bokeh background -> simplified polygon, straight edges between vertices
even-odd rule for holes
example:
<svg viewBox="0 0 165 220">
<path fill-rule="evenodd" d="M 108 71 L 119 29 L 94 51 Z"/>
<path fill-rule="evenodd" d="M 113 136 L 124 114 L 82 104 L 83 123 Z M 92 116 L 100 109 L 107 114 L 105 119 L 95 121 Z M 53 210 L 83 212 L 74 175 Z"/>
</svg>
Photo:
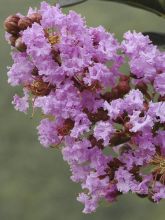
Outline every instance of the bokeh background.
<svg viewBox="0 0 165 220">
<path fill-rule="evenodd" d="M 161 202 L 158 206 L 145 199 L 141 199 L 132 195 L 127 195 L 120 198 L 117 203 L 111 205 L 107 204 L 101 204 L 96 213 L 89 215 L 85 215 L 81 213 L 83 206 L 76 201 L 76 197 L 80 189 L 79 185 L 71 182 L 69 168 L 63 160 L 59 150 L 46 150 L 41 147 L 37 139 L 37 134 L 36 127 L 39 121 L 37 116 L 30 120 L 30 115 L 25 115 L 14 110 L 11 104 L 12 97 L 16 92 L 20 92 L 20 88 L 11 88 L 7 83 L 7 79 L 6 75 L 7 71 L 6 67 L 11 65 L 10 50 L 4 39 L 3 21 L 8 15 L 20 12 L 25 14 L 29 6 L 35 7 L 39 5 L 40 0 L 0 0 L 0 98 L 0 220 L 65 220 L 99 220 L 103 219 L 124 220 L 156 220 L 165 220 L 165 202 Z M 115 33 L 120 41 L 124 32 L 128 30 L 147 31 L 163 31 L 165 28 L 165 20 L 155 15 L 145 11 L 116 3 L 103 2 L 98 0 L 89 0 L 88 2 L 75 6 L 63 10 L 66 12 L 70 9 L 74 10 L 86 17 L 88 25 L 93 26 L 103 25 L 110 31 Z M 47 0 L 51 3 L 55 3 L 55 1 Z"/>
</svg>

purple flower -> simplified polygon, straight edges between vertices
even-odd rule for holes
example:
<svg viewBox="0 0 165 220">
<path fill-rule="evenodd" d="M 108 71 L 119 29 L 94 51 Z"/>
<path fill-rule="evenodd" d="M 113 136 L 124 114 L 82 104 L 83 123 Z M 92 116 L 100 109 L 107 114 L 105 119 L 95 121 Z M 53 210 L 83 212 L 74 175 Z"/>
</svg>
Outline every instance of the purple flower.
<svg viewBox="0 0 165 220">
<path fill-rule="evenodd" d="M 84 133 L 89 131 L 89 127 L 91 123 L 88 118 L 86 114 L 82 113 L 79 113 L 75 118 L 75 122 L 74 127 L 71 132 L 71 137 L 75 137 L 75 138 L 79 137 L 79 136 L 84 134 Z"/>
<path fill-rule="evenodd" d="M 152 197 L 155 202 L 159 202 L 161 199 L 165 199 L 165 186 L 163 184 L 157 183 L 156 183 L 154 195 Z"/>
<path fill-rule="evenodd" d="M 141 131 L 145 128 L 147 127 L 148 128 L 153 127 L 154 124 L 153 121 L 152 117 L 149 115 L 143 116 L 145 117 L 140 117 L 140 115 L 141 111 L 133 111 L 133 113 L 130 117 L 130 123 L 132 126 L 133 127 L 129 130 L 133 132 Z"/>
<path fill-rule="evenodd" d="M 136 33 L 136 31 L 132 31 L 134 32 L 132 33 L 129 31 L 124 34 L 124 41 L 122 42 L 122 46 L 126 54 L 131 57 L 133 56 L 137 56 L 138 55 L 140 51 L 144 51 L 146 47 L 148 47 L 151 43 L 151 41 L 150 41 L 148 36 L 145 36 L 141 33 Z"/>
<path fill-rule="evenodd" d="M 97 140 L 103 140 L 104 142 L 104 144 L 105 146 L 109 144 L 110 139 L 115 130 L 114 129 L 112 125 L 109 121 L 104 122 L 102 121 L 101 121 L 97 123 L 94 129 L 94 136 L 95 136 Z"/>
<path fill-rule="evenodd" d="M 85 214 L 90 213 L 95 211 L 98 206 L 98 202 L 97 198 L 94 198 L 90 199 L 90 198 L 87 194 L 83 193 L 81 193 L 77 199 L 77 200 L 85 205 L 85 207 L 83 211 Z"/>
<path fill-rule="evenodd" d="M 117 189 L 121 192 L 126 193 L 130 191 L 131 190 L 131 186 L 133 183 L 133 176 L 128 171 L 123 168 L 119 168 L 115 173 L 115 177 L 117 181 L 117 185 L 116 183 Z"/>
<path fill-rule="evenodd" d="M 165 155 L 165 131 L 163 130 L 159 130 L 157 133 L 157 134 L 154 139 L 154 143 L 155 145 L 160 147 L 161 152 L 164 157 Z"/>
<path fill-rule="evenodd" d="M 128 113 L 132 113 L 133 110 L 142 110 L 144 107 L 143 102 L 144 104 L 144 98 L 142 93 L 137 89 L 138 90 L 132 90 L 125 96 L 123 106 Z"/>
<path fill-rule="evenodd" d="M 45 2 L 41 2 L 41 7 L 39 11 L 40 12 L 42 16 L 42 20 L 41 23 L 42 27 L 46 29 L 49 28 L 55 28 L 55 27 L 63 25 L 63 20 L 64 16 L 61 11 L 58 5 L 56 6 L 52 6 Z"/>
<path fill-rule="evenodd" d="M 162 96 L 164 96 L 165 94 L 165 72 L 161 74 L 160 74 L 155 77 L 154 86 L 157 92 Z"/>
<path fill-rule="evenodd" d="M 26 85 L 27 84 L 32 81 L 32 78 L 31 73 L 34 67 L 34 65 L 30 60 L 27 55 L 27 54 L 19 52 L 13 52 L 12 57 L 14 61 L 13 67 L 9 68 L 8 75 L 8 84 L 9 82 L 12 86 L 16 86 L 22 84 Z"/>
<path fill-rule="evenodd" d="M 26 90 L 24 90 L 24 96 L 21 98 L 17 95 L 14 96 L 12 103 L 14 105 L 15 109 L 21 112 L 27 113 L 27 111 L 29 107 L 29 96 Z"/>
<path fill-rule="evenodd" d="M 115 99 L 117 100 L 113 100 L 110 104 L 106 101 L 104 103 L 104 109 L 107 110 L 108 110 L 108 116 L 113 119 L 116 119 L 118 116 L 122 114 L 124 110 L 123 107 L 123 103 L 124 103 L 122 99 Z"/>
<path fill-rule="evenodd" d="M 89 66 L 89 71 L 87 75 L 84 79 L 84 82 L 90 86 L 92 85 L 92 83 L 97 81 L 101 83 L 104 86 L 113 86 L 115 82 L 116 77 L 110 69 L 104 65 L 99 63 L 96 63 L 94 66 L 90 67 Z"/>
<path fill-rule="evenodd" d="M 59 124 L 60 126 L 60 120 L 59 122 L 57 121 L 53 122 L 55 121 L 51 121 L 48 119 L 43 119 L 38 127 L 37 127 L 39 135 L 39 140 L 42 145 L 47 148 L 51 146 L 59 145 L 61 142 L 60 137 L 58 136 L 57 129 Z"/>
<path fill-rule="evenodd" d="M 148 36 L 144 36 L 140 33 L 136 33 L 135 30 L 132 34 L 130 31 L 124 34 L 125 39 L 122 43 L 122 47 L 127 56 L 130 58 L 130 65 L 131 73 L 137 77 L 138 79 L 143 78 L 143 81 L 146 81 L 153 80 L 157 72 L 157 57 L 159 56 L 159 52 L 156 47 L 152 45 L 150 41 Z"/>
<path fill-rule="evenodd" d="M 165 102 L 160 102 L 154 103 L 150 102 L 148 114 L 151 116 L 149 117 L 152 117 L 154 121 L 161 121 L 159 122 L 164 123 L 165 121 Z"/>
</svg>

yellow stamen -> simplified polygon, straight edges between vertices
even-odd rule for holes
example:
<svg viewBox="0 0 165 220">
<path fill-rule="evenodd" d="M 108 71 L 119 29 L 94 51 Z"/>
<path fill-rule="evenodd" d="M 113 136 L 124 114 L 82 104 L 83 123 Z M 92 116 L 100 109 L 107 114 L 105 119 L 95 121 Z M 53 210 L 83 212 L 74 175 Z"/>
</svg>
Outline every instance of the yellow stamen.
<svg viewBox="0 0 165 220">
<path fill-rule="evenodd" d="M 160 176 L 159 180 L 160 180 L 161 183 L 165 184 L 165 157 L 164 157 L 160 155 L 156 154 L 152 160 L 151 160 L 150 164 L 154 166 L 153 170 L 152 170 L 155 176 L 155 180 L 157 180 L 157 177 Z"/>
<path fill-rule="evenodd" d="M 50 35 L 48 38 L 50 44 L 53 45 L 60 43 L 60 37 L 57 35 Z"/>
</svg>

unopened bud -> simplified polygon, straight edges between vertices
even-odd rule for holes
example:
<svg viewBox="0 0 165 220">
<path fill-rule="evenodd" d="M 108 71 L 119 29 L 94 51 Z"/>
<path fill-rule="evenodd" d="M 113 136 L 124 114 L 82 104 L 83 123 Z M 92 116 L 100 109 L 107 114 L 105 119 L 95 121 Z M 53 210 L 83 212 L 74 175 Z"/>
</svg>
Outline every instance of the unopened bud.
<svg viewBox="0 0 165 220">
<path fill-rule="evenodd" d="M 125 75 L 121 75 L 120 77 L 120 81 L 129 81 L 130 78 L 129 77 Z"/>
<path fill-rule="evenodd" d="M 124 94 L 128 93 L 130 90 L 130 86 L 128 81 L 120 81 L 117 87 L 119 91 L 119 93 Z"/>
<path fill-rule="evenodd" d="M 143 93 L 145 94 L 147 92 L 147 88 L 148 89 L 146 84 L 142 82 L 141 82 L 137 84 L 136 87 L 137 88 Z"/>
<path fill-rule="evenodd" d="M 13 36 L 13 35 L 9 37 L 9 41 L 11 45 L 11 46 L 15 47 L 15 43 L 18 37 L 17 36 Z"/>
<path fill-rule="evenodd" d="M 149 104 L 146 102 L 145 101 L 143 105 L 144 107 L 144 111 L 148 111 L 149 107 Z"/>
<path fill-rule="evenodd" d="M 31 26 L 32 24 L 32 20 L 31 19 L 27 17 L 24 17 L 20 19 L 18 23 L 18 26 L 20 30 L 24 30 Z"/>
<path fill-rule="evenodd" d="M 32 23 L 37 22 L 35 23 L 40 23 L 40 22 L 42 18 L 41 14 L 37 13 L 32 13 L 34 14 L 29 15 L 30 20 L 31 18 Z"/>
<path fill-rule="evenodd" d="M 31 75 L 32 74 L 34 76 L 38 76 L 38 70 L 36 66 L 32 71 Z"/>
<path fill-rule="evenodd" d="M 20 19 L 20 17 L 16 15 L 11 15 L 13 16 L 10 16 L 7 18 L 6 19 L 4 22 L 4 27 L 7 32 L 11 34 L 18 34 L 19 30 L 18 26 L 18 22 Z"/>
<path fill-rule="evenodd" d="M 15 47 L 21 52 L 25 52 L 26 50 L 26 46 L 24 42 L 23 42 L 21 37 L 20 37 L 16 40 L 15 45 Z"/>
</svg>

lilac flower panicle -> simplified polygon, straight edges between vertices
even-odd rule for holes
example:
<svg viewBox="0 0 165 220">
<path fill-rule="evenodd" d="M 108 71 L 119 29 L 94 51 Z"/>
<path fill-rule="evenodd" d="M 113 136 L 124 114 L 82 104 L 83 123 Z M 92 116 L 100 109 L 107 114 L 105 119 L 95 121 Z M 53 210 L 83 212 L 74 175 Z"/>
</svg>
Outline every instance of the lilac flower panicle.
<svg viewBox="0 0 165 220">
<path fill-rule="evenodd" d="M 11 86 L 22 86 L 24 97 L 15 96 L 12 102 L 16 110 L 26 113 L 32 104 L 33 115 L 37 114 L 37 109 L 41 110 L 43 116 L 37 129 L 40 143 L 46 148 L 61 149 L 64 160 L 69 164 L 71 173 L 71 180 L 81 184 L 82 191 L 76 199 L 84 204 L 84 213 L 94 212 L 99 205 L 100 201 L 104 199 L 110 203 L 115 202 L 119 196 L 130 192 L 149 199 L 156 203 L 165 198 L 165 66 L 165 53 L 161 51 L 150 41 L 149 37 L 135 31 L 126 32 L 121 43 L 116 39 L 114 34 L 108 32 L 101 26 L 93 28 L 86 25 L 85 18 L 73 11 L 65 15 L 58 5 L 53 6 L 43 1 L 39 9 L 29 9 L 27 16 L 19 14 L 9 17 L 5 20 L 4 25 L 6 32 L 5 36 L 8 43 L 11 44 L 13 63 L 8 72 L 8 81 Z M 127 61 L 129 68 L 129 73 L 121 72 L 121 68 Z"/>
</svg>

